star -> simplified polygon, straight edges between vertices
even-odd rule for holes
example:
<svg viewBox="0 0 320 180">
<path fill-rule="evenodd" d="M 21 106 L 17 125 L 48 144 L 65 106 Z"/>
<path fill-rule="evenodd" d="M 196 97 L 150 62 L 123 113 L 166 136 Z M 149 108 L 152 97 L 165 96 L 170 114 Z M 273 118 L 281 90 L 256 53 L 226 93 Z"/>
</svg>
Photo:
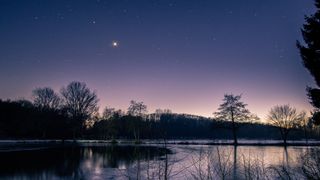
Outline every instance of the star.
<svg viewBox="0 0 320 180">
<path fill-rule="evenodd" d="M 114 47 L 115 48 L 119 46 L 119 45 L 118 41 L 113 41 L 112 43 L 112 47 Z"/>
</svg>

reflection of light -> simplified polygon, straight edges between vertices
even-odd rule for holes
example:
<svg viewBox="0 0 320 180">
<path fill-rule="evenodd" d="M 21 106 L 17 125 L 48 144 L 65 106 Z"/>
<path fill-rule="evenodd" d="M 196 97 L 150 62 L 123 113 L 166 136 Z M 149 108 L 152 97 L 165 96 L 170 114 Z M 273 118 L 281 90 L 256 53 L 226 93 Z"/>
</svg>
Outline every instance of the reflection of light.
<svg viewBox="0 0 320 180">
<path fill-rule="evenodd" d="M 92 158 L 93 154 L 92 149 L 85 149 L 84 152 L 84 156 L 88 158 Z"/>
<path fill-rule="evenodd" d="M 126 164 L 119 164 L 118 169 L 123 170 L 127 169 L 125 165 Z"/>
<path fill-rule="evenodd" d="M 95 174 L 101 174 L 102 172 L 101 168 L 102 167 L 98 166 L 96 167 L 95 168 Z"/>
<path fill-rule="evenodd" d="M 91 170 L 93 166 L 92 163 L 92 162 L 89 158 L 87 161 L 86 159 L 83 163 L 84 168 L 87 169 Z"/>
</svg>

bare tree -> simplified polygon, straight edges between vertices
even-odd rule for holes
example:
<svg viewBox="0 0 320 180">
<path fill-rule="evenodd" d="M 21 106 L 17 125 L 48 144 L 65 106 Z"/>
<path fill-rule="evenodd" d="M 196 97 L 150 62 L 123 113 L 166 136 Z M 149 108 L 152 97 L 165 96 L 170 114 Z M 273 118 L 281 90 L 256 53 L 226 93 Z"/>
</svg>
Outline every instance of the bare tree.
<svg viewBox="0 0 320 180">
<path fill-rule="evenodd" d="M 66 87 L 61 89 L 61 93 L 64 99 L 64 106 L 67 111 L 77 125 L 75 128 L 79 128 L 82 129 L 85 121 L 86 120 L 88 119 L 98 111 L 98 101 L 99 101 L 95 92 L 91 92 L 91 90 L 87 87 L 85 83 L 79 82 L 72 82 Z M 75 134 L 75 130 L 74 128 L 74 132 Z"/>
<path fill-rule="evenodd" d="M 110 118 L 116 119 L 121 117 L 125 115 L 125 112 L 123 110 L 119 109 L 105 107 L 105 108 L 102 114 L 102 118 L 105 120 L 112 119 Z"/>
<path fill-rule="evenodd" d="M 151 114 L 151 119 L 156 120 L 160 120 L 162 115 L 165 115 L 172 114 L 172 111 L 169 109 L 161 109 L 159 108 L 155 110 L 154 114 Z"/>
<path fill-rule="evenodd" d="M 128 114 L 134 116 L 138 116 L 143 117 L 147 112 L 147 106 L 142 102 L 137 102 L 133 100 L 131 100 L 130 103 L 128 110 Z"/>
<path fill-rule="evenodd" d="M 287 164 L 283 164 L 278 166 L 270 166 L 269 168 L 273 174 L 273 179 L 294 179 L 292 180 L 298 179 L 319 180 L 320 178 L 320 150 L 317 148 L 307 148 L 309 149 L 305 149 L 305 151 L 300 154 L 297 160 L 297 166 L 293 167 L 288 166 Z"/>
<path fill-rule="evenodd" d="M 232 125 L 232 129 L 234 141 L 235 146 L 238 142 L 237 141 L 237 134 L 238 126 L 237 122 L 246 122 L 259 119 L 258 118 L 258 117 L 250 113 L 250 112 L 246 107 L 247 105 L 240 101 L 241 97 L 241 95 L 236 96 L 232 94 L 225 94 L 224 97 L 223 102 L 218 109 L 219 111 L 214 113 L 216 119 L 221 120 L 227 121 L 231 121 Z"/>
<path fill-rule="evenodd" d="M 302 161 L 301 163 L 301 167 L 303 175 L 306 179 L 320 179 L 320 150 L 316 148 L 312 149 L 308 149 L 307 152 L 301 154 L 300 161 Z"/>
<path fill-rule="evenodd" d="M 131 102 L 130 100 L 130 104 L 128 108 L 128 112 L 127 112 L 130 117 L 130 129 L 132 130 L 136 143 L 140 143 L 140 135 L 141 123 L 144 118 L 146 118 L 147 108 L 147 106 L 141 102 L 137 102 L 132 100 Z"/>
<path fill-rule="evenodd" d="M 172 114 L 172 110 L 168 109 L 159 109 L 161 108 L 155 110 L 156 115 L 157 114 Z"/>
<path fill-rule="evenodd" d="M 112 118 L 116 112 L 115 108 L 111 108 L 105 107 L 104 112 L 103 110 L 102 118 L 106 120 Z"/>
<path fill-rule="evenodd" d="M 268 116 L 268 121 L 279 129 L 281 136 L 284 142 L 284 145 L 286 145 L 289 132 L 294 128 L 298 127 L 302 122 L 305 118 L 306 114 L 307 113 L 303 112 L 298 113 L 296 109 L 287 105 L 282 105 L 280 106 L 276 106 L 271 109 Z"/>
<path fill-rule="evenodd" d="M 192 157 L 192 161 L 191 162 L 192 166 L 192 170 L 190 171 L 192 178 L 192 179 L 203 180 L 226 179 L 230 179 L 227 177 L 231 177 L 232 173 L 232 169 L 234 168 L 234 164 L 232 161 L 231 149 L 229 149 L 221 150 L 218 146 L 213 149 L 204 150 L 201 148 L 199 153 L 196 153 L 196 158 Z"/>
<path fill-rule="evenodd" d="M 248 156 L 248 154 L 242 154 L 242 169 L 241 174 L 243 175 L 243 179 L 250 180 L 257 180 L 261 179 L 265 180 L 272 179 L 270 176 L 270 172 L 269 171 L 270 167 L 267 166 L 264 161 L 263 157 L 261 157 L 258 155 L 255 157 Z"/>
<path fill-rule="evenodd" d="M 61 100 L 58 95 L 58 94 L 55 93 L 54 90 L 49 87 L 45 87 L 43 88 L 37 88 L 32 92 L 33 96 L 33 101 L 34 105 L 42 109 L 58 109 L 61 104 Z"/>
<path fill-rule="evenodd" d="M 310 130 L 311 124 L 312 126 L 312 119 L 311 121 L 312 116 L 311 118 L 307 118 L 306 115 L 304 119 L 302 119 L 300 126 L 299 124 L 299 128 L 303 130 L 304 131 L 304 135 L 306 144 L 308 144 L 308 133 Z"/>
</svg>

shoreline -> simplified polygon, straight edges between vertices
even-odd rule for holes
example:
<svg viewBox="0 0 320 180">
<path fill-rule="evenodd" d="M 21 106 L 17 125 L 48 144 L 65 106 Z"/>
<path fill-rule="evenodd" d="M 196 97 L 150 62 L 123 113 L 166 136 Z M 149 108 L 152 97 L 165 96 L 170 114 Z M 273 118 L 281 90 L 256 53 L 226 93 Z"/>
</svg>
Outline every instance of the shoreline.
<svg viewBox="0 0 320 180">
<path fill-rule="evenodd" d="M 33 139 L 24 140 L 0 140 L 0 147 L 5 147 L 12 146 L 10 147 L 25 145 L 55 145 L 99 145 L 103 144 L 110 145 L 164 145 L 162 144 L 171 145 L 196 145 L 229 146 L 234 146 L 235 144 L 229 140 L 205 140 L 201 139 L 197 140 L 167 140 L 166 144 L 163 140 L 142 140 L 138 142 L 134 140 L 126 140 L 122 139 L 114 140 L 83 140 L 79 139 L 75 140 L 70 139 L 64 140 L 40 140 L 36 139 L 32 140 Z M 241 142 L 241 139 L 236 146 L 285 146 L 284 142 L 277 140 L 259 140 L 244 140 L 248 142 Z M 291 141 L 287 142 L 286 146 L 320 146 L 320 141 L 310 140 L 307 142 L 301 140 L 297 141 Z"/>
</svg>

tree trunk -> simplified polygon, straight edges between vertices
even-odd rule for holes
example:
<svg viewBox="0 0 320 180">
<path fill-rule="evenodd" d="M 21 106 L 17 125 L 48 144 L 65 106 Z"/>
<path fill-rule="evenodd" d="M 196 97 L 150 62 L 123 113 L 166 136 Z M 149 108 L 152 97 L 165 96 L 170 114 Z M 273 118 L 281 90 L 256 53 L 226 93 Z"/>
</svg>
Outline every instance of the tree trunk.
<svg viewBox="0 0 320 180">
<path fill-rule="evenodd" d="M 76 128 L 72 128 L 73 133 L 72 131 L 73 137 L 74 142 L 75 141 L 76 135 Z"/>
<path fill-rule="evenodd" d="M 234 141 L 234 145 L 237 145 L 238 144 L 237 139 L 236 129 L 235 124 L 233 111 L 231 111 L 232 125 L 233 137 Z"/>
<path fill-rule="evenodd" d="M 133 132 L 135 141 L 137 141 L 136 129 L 134 128 Z"/>
<path fill-rule="evenodd" d="M 304 129 L 305 134 L 304 132 L 305 136 L 305 139 L 307 145 L 308 143 L 308 134 L 306 126 Z"/>
<path fill-rule="evenodd" d="M 286 130 L 287 129 L 280 127 L 279 128 L 281 136 L 281 137 L 283 141 L 284 146 L 286 146 L 287 142 L 287 138 L 286 133 L 287 135 Z"/>
<path fill-rule="evenodd" d="M 284 132 L 283 141 L 284 139 L 284 145 L 286 148 L 287 144 L 287 132 Z"/>
<path fill-rule="evenodd" d="M 42 138 L 45 139 L 46 139 L 46 131 L 45 129 L 42 133 Z"/>
</svg>

